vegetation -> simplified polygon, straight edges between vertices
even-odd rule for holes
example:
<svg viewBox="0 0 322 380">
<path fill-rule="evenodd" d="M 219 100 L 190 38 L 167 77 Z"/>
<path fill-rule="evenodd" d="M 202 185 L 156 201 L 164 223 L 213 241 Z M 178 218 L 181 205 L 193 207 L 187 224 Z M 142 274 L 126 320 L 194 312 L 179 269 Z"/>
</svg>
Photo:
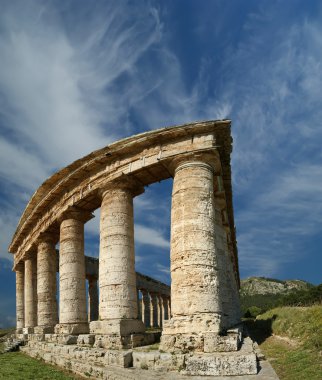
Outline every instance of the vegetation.
<svg viewBox="0 0 322 380">
<path fill-rule="evenodd" d="M 282 336 L 286 336 L 299 342 L 304 347 L 318 352 L 322 350 L 322 306 L 316 305 L 309 307 L 281 307 L 273 309 L 257 317 L 257 321 L 271 321 L 271 329 L 274 334 Z"/>
<path fill-rule="evenodd" d="M 254 319 L 248 319 L 246 323 L 252 338 L 257 341 L 261 349 L 276 371 L 281 380 L 320 380 L 322 371 L 321 359 L 322 339 L 322 306 L 318 305 L 307 307 L 281 307 L 270 310 Z"/>
<path fill-rule="evenodd" d="M 38 360 L 29 357 L 19 352 L 13 353 L 8 353 L 0 355 L 0 379 L 21 380 L 29 380 L 40 379 L 44 380 L 48 379 L 61 380 L 73 379 L 78 378 L 49 365 L 45 364 Z"/>
<path fill-rule="evenodd" d="M 14 333 L 15 329 L 13 326 L 12 328 L 0 329 L 0 338 L 4 337 L 4 336 L 9 334 Z"/>
<path fill-rule="evenodd" d="M 254 317 L 271 309 L 276 307 L 287 306 L 308 306 L 316 304 L 322 304 L 322 284 L 316 286 L 312 286 L 305 289 L 294 290 L 290 292 L 286 293 L 274 294 L 245 294 L 241 291 L 241 307 L 243 315 L 248 318 L 250 317 Z"/>
</svg>

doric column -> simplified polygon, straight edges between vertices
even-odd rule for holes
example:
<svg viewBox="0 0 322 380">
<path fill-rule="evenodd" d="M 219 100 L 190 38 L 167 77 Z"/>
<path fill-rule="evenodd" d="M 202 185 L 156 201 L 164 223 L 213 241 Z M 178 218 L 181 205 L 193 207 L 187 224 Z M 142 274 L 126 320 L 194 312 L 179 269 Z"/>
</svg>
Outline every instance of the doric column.
<svg viewBox="0 0 322 380">
<path fill-rule="evenodd" d="M 138 319 L 142 320 L 142 300 L 140 298 L 140 291 L 141 290 L 137 289 L 137 299 L 138 315 Z"/>
<path fill-rule="evenodd" d="M 227 290 L 220 274 L 219 264 L 220 248 L 216 242 L 214 185 L 212 166 L 203 162 L 194 161 L 179 164 L 175 171 L 172 196 L 171 223 L 171 308 L 172 318 L 164 323 L 164 329 L 160 347 L 165 350 L 170 350 L 169 342 L 173 341 L 173 335 L 177 335 L 184 346 L 193 336 L 197 350 L 202 349 L 201 335 L 210 332 L 217 334 L 223 331 L 226 327 L 223 306 L 223 297 Z M 199 337 L 196 337 L 195 333 L 199 333 Z"/>
<path fill-rule="evenodd" d="M 25 324 L 24 333 L 33 333 L 34 328 L 37 324 L 37 259 L 36 254 L 34 251 L 25 261 L 25 266 L 24 287 L 25 309 Z"/>
<path fill-rule="evenodd" d="M 59 312 L 59 323 L 55 328 L 55 333 L 70 334 L 84 334 L 88 333 L 88 323 L 86 305 L 85 268 L 84 243 L 84 223 L 93 217 L 91 213 L 75 207 L 71 207 L 61 216 L 60 234 L 59 280 L 60 297 Z"/>
<path fill-rule="evenodd" d="M 94 321 L 98 320 L 98 306 L 99 308 L 98 301 L 98 290 L 97 279 L 94 277 L 92 277 L 88 279 L 88 297 L 89 313 L 88 311 L 89 317 L 89 321 Z"/>
<path fill-rule="evenodd" d="M 50 234 L 42 234 L 38 242 L 37 263 L 37 288 L 38 310 L 38 323 L 35 329 L 35 333 L 41 334 L 52 333 L 54 332 L 54 327 L 58 321 L 56 293 L 56 257 L 55 242 L 53 238 Z"/>
<path fill-rule="evenodd" d="M 163 313 L 163 320 L 168 320 L 169 318 L 169 308 L 168 297 L 164 295 L 162 297 Z"/>
<path fill-rule="evenodd" d="M 158 315 L 159 327 L 162 328 L 163 324 L 164 313 L 163 312 L 163 300 L 161 294 L 157 295 L 158 309 Z"/>
<path fill-rule="evenodd" d="M 138 312 L 136 282 L 134 244 L 133 201 L 132 189 L 120 186 L 103 192 L 102 199 L 100 221 L 100 246 L 99 285 L 100 291 L 99 296 L 100 300 L 99 305 L 99 323 L 90 323 L 91 332 L 97 333 L 99 331 L 109 335 L 114 333 L 121 336 L 144 331 L 144 327 L 143 322 L 138 319 Z"/>
<path fill-rule="evenodd" d="M 16 273 L 16 330 L 17 334 L 19 334 L 23 332 L 24 322 L 24 263 L 22 262 L 17 266 Z"/>
<path fill-rule="evenodd" d="M 159 327 L 159 304 L 157 294 L 153 293 L 150 293 L 151 301 L 151 318 L 152 316 L 151 325 L 152 327 L 157 328 Z"/>
<path fill-rule="evenodd" d="M 150 327 L 151 325 L 150 300 L 149 293 L 145 290 L 141 290 L 142 296 L 142 307 L 143 305 L 142 311 L 142 315 L 144 324 L 146 327 Z"/>
</svg>

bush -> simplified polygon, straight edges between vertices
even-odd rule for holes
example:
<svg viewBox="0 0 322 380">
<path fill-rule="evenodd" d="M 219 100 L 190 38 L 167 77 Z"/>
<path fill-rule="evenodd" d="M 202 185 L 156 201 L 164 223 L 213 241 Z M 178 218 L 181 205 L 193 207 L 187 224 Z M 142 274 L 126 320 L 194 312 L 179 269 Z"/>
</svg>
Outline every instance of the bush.
<svg viewBox="0 0 322 380">
<path fill-rule="evenodd" d="M 251 307 L 247 309 L 246 313 L 243 315 L 247 318 L 255 318 L 260 314 L 262 313 L 262 309 L 256 306 L 251 306 Z"/>
</svg>

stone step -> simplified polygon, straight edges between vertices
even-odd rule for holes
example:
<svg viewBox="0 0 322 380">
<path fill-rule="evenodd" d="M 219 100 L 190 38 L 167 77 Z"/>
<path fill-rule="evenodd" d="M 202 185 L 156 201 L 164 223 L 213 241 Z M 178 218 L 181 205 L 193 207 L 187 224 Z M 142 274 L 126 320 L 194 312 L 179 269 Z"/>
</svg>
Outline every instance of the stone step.
<svg viewBox="0 0 322 380">
<path fill-rule="evenodd" d="M 230 376 L 208 376 L 192 375 L 188 376 L 176 371 L 169 371 L 161 366 L 154 366 L 153 369 L 137 363 L 137 367 L 125 368 L 121 368 L 132 364 L 131 362 L 126 364 L 127 352 L 131 352 L 131 350 L 106 350 L 81 347 L 75 345 L 65 346 L 51 343 L 41 342 L 29 342 L 27 346 L 23 346 L 21 350 L 32 357 L 41 358 L 49 364 L 57 365 L 84 377 L 89 377 L 93 379 L 134 380 L 187 380 L 187 378 L 194 380 L 206 380 L 210 379 L 223 380 L 278 380 L 277 376 L 267 361 L 261 361 L 258 375 Z M 245 341 L 245 348 L 239 354 L 235 352 L 235 359 L 238 354 L 240 360 L 242 355 L 247 358 L 247 353 L 250 349 L 250 342 Z M 146 353 L 154 356 L 159 354 L 150 352 Z M 222 353 L 223 357 L 230 355 L 227 353 Z M 135 352 L 133 352 L 133 360 L 135 357 Z M 109 353 L 112 355 L 110 358 Z"/>
</svg>

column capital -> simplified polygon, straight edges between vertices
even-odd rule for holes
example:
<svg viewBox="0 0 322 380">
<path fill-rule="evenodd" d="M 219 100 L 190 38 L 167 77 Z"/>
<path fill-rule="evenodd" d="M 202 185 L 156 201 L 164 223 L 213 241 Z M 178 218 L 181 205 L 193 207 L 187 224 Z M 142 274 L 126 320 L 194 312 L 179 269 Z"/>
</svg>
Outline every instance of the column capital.
<svg viewBox="0 0 322 380">
<path fill-rule="evenodd" d="M 126 191 L 130 193 L 132 197 L 135 197 L 143 193 L 144 193 L 144 184 L 137 179 L 137 178 L 132 175 L 130 175 L 122 174 L 119 178 L 106 184 L 104 187 L 99 190 L 99 193 L 102 199 L 109 194 L 113 194 L 122 191 Z"/>
<path fill-rule="evenodd" d="M 48 231 L 44 231 L 46 232 L 41 232 L 38 237 L 36 241 L 36 244 L 39 245 L 39 244 L 44 242 L 45 243 L 49 243 L 55 245 L 57 238 L 58 237 L 54 234 Z"/>
<path fill-rule="evenodd" d="M 22 260 L 18 262 L 15 266 L 14 270 L 15 272 L 19 272 L 24 271 L 24 261 Z"/>
<path fill-rule="evenodd" d="M 182 168 L 187 167 L 197 166 L 208 165 L 214 173 L 220 172 L 221 168 L 219 153 L 217 150 L 206 150 L 208 151 L 198 152 L 199 151 L 184 153 L 172 158 L 170 162 L 169 162 L 167 166 L 170 172 L 172 172 L 174 175 L 181 166 Z"/>
<path fill-rule="evenodd" d="M 176 173 L 181 170 L 188 168 L 198 167 L 199 168 L 204 168 L 214 173 L 214 169 L 212 165 L 206 162 L 200 161 L 201 160 L 191 161 L 190 160 L 188 161 L 179 162 L 174 171 L 174 173 Z"/>
<path fill-rule="evenodd" d="M 85 223 L 94 217 L 93 213 L 90 211 L 82 209 L 76 206 L 69 206 L 66 210 L 62 212 L 58 219 L 59 223 L 60 223 L 67 219 L 74 219 L 82 222 Z"/>
</svg>

